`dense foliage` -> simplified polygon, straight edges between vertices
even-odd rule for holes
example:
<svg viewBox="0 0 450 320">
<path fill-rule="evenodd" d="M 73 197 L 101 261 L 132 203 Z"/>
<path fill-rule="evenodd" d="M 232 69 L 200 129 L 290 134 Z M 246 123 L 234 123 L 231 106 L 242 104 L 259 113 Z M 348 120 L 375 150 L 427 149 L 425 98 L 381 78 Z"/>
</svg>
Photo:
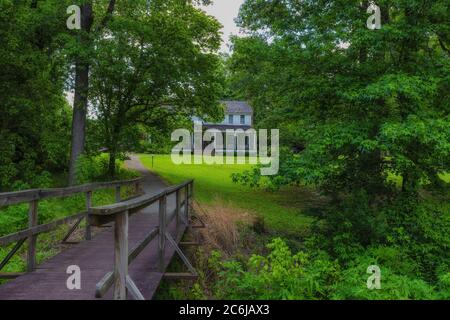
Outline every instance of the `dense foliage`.
<svg viewBox="0 0 450 320">
<path fill-rule="evenodd" d="M 209 117 L 220 116 L 221 112 L 218 102 L 222 89 L 220 63 L 217 51 L 220 45 L 219 22 L 196 7 L 201 3 L 208 4 L 206 0 L 140 1 L 63 1 L 59 0 L 39 1 L 26 1 L 0 0 L 0 69 L 0 191 L 52 185 L 51 176 L 68 172 L 71 139 L 78 142 L 88 157 L 97 156 L 100 150 L 107 150 L 110 154 L 109 166 L 105 168 L 110 177 L 116 174 L 116 160 L 122 159 L 124 152 L 134 150 L 150 135 L 157 146 L 159 138 L 194 114 Z M 69 30 L 66 25 L 68 5 L 82 5 L 82 29 Z M 75 107 L 72 111 L 66 99 L 66 92 L 75 88 Z M 87 7 L 92 8 L 92 20 L 88 29 L 84 29 L 84 15 Z M 89 110 L 80 112 L 84 100 L 89 99 Z M 84 180 L 84 176 L 74 179 L 71 174 L 71 182 Z M 82 72 L 86 78 L 84 84 L 80 84 Z M 87 68 L 87 73 L 79 71 L 82 66 Z M 85 125 L 83 118 L 89 115 Z M 86 161 L 85 155 L 78 161 Z M 85 140 L 84 133 L 85 126 L 87 135 Z"/>
<path fill-rule="evenodd" d="M 314 184 L 333 196 L 343 192 L 357 192 L 361 189 L 376 197 L 391 193 L 386 177 L 390 173 L 401 174 L 403 191 L 416 192 L 421 181 L 438 182 L 437 174 L 447 171 L 450 163 L 449 88 L 450 61 L 448 52 L 444 50 L 449 44 L 449 13 L 447 1 L 377 1 L 381 8 L 383 24 L 380 30 L 366 29 L 367 3 L 361 6 L 359 1 L 272 1 L 250 0 L 243 5 L 240 17 L 242 25 L 254 33 L 248 38 L 235 38 L 232 63 L 235 86 L 252 101 L 256 109 L 258 126 L 266 128 L 280 128 L 286 150 L 281 175 L 272 180 L 276 184 L 300 181 Z"/>
<path fill-rule="evenodd" d="M 136 177 L 135 173 L 125 170 L 122 165 L 126 152 L 139 150 L 162 149 L 169 136 L 168 130 L 186 122 L 193 115 L 208 117 L 220 116 L 219 96 L 222 89 L 220 63 L 217 51 L 220 45 L 219 23 L 198 8 L 198 4 L 209 4 L 210 0 L 140 0 L 126 1 L 104 0 L 0 0 L 0 192 L 34 188 L 63 187 L 75 183 L 80 184 L 106 180 Z M 38 223 L 42 224 L 85 210 L 85 194 L 66 198 L 39 201 Z M 0 237 L 25 229 L 29 224 L 28 203 L 0 208 Z M 62 248 L 58 241 L 67 233 L 69 226 L 61 226 L 53 233 L 39 235 L 37 258 L 39 263 L 57 253 Z M 26 245 L 5 266 L 1 266 L 3 272 L 20 272 L 25 270 Z M 68 6 L 78 5 L 81 9 L 81 28 L 67 28 Z M 115 201 L 114 190 L 94 192 L 93 205 L 109 204 Z M 0 262 L 8 257 L 15 244 L 0 248 Z M 73 95 L 73 108 L 67 96 Z"/>
<path fill-rule="evenodd" d="M 324 196 L 326 204 L 314 210 L 315 220 L 310 232 L 294 237 L 287 233 L 288 225 L 305 219 L 288 218 L 304 208 L 273 218 L 299 250 L 295 255 L 283 240 L 275 239 L 268 247 L 268 253 L 225 260 L 215 252 L 208 263 L 215 276 L 210 292 L 216 298 L 278 299 L 450 299 L 450 199 L 448 185 L 442 178 L 450 171 L 450 6 L 447 0 L 376 0 L 381 9 L 381 30 L 371 30 L 366 27 L 368 1 L 343 0 L 246 0 L 240 11 L 239 24 L 249 32 L 246 37 L 234 38 L 232 56 L 221 59 L 217 52 L 220 45 L 220 24 L 195 6 L 210 0 L 189 0 L 77 1 L 85 7 L 91 7 L 94 18 L 88 30 L 68 30 L 66 26 L 68 0 L 0 0 L 0 191 L 55 186 L 55 178 L 63 176 L 68 169 L 72 122 L 78 122 L 64 96 L 84 74 L 84 91 L 77 99 L 89 106 L 86 140 L 84 147 L 84 121 L 79 126 L 83 133 L 82 146 L 85 152 L 76 162 L 76 181 L 80 183 L 128 176 L 116 163 L 130 150 L 157 152 L 167 150 L 169 130 L 188 125 L 191 115 L 218 120 L 222 115 L 218 98 L 247 99 L 255 109 L 255 123 L 258 128 L 279 128 L 281 135 L 281 166 L 278 176 L 260 178 L 258 169 L 234 176 L 234 180 L 253 186 L 310 185 Z M 4 208 L 0 217 L 0 236 L 22 229 L 27 226 L 27 205 Z M 43 223 L 81 208 L 84 201 L 74 198 L 40 204 L 39 222 Z M 367 267 L 374 264 L 381 267 L 383 290 L 366 290 Z M 254 198 L 245 198 L 238 192 L 246 206 L 262 207 Z M 114 195 L 105 192 L 98 197 L 110 202 Z M 19 257 L 16 265 L 9 272 L 23 268 Z M 270 217 L 275 215 L 277 206 L 270 206 Z M 237 192 L 222 180 L 222 187 Z M 7 248 L 0 251 L 0 259 L 7 255 Z M 235 195 L 229 190 L 221 196 Z M 230 174 L 222 167 L 221 174 Z"/>
<path fill-rule="evenodd" d="M 292 299 L 364 299 L 450 299 L 450 273 L 442 273 L 439 278 L 435 287 L 422 280 L 417 279 L 417 263 L 406 255 L 397 247 L 368 248 L 365 254 L 361 255 L 347 266 L 343 268 L 324 251 L 315 250 L 313 254 L 305 252 L 299 252 L 294 255 L 284 241 L 278 238 L 273 240 L 268 246 L 270 252 L 267 256 L 253 255 L 247 262 L 229 261 L 221 262 L 219 253 L 215 251 L 210 260 L 210 265 L 219 275 L 214 290 L 218 298 L 231 299 L 275 299 L 279 300 Z M 381 276 L 382 282 L 381 290 L 368 290 L 366 285 L 369 275 L 366 268 L 371 265 L 383 265 Z"/>
<path fill-rule="evenodd" d="M 154 1 L 148 6 L 146 1 L 138 1 L 123 3 L 117 6 L 117 13 L 105 30 L 105 36 L 94 41 L 94 49 L 92 53 L 90 98 L 92 102 L 92 110 L 100 122 L 99 138 L 110 153 L 110 174 L 114 175 L 114 165 L 116 157 L 120 152 L 129 151 L 127 144 L 137 124 L 152 128 L 156 128 L 170 136 L 168 129 L 172 129 L 184 119 L 188 119 L 192 115 L 220 117 L 219 97 L 222 91 L 221 82 L 222 77 L 218 71 L 220 61 L 217 52 L 220 45 L 219 24 L 216 20 L 186 1 Z"/>
<path fill-rule="evenodd" d="M 32 8 L 28 1 L 20 1 L 0 0 L 0 9 L 0 75 L 0 191 L 21 188 L 26 188 L 49 183 L 49 171 L 61 171 L 67 166 L 68 152 L 68 141 L 70 133 L 70 109 L 64 97 L 64 88 L 66 65 L 61 59 L 60 49 L 64 38 L 61 32 L 65 27 L 65 1 L 43 1 L 38 8 Z"/>
<path fill-rule="evenodd" d="M 285 184 L 307 184 L 316 188 L 330 200 L 329 205 L 320 209 L 311 242 L 315 244 L 313 250 L 322 249 L 344 269 L 357 267 L 356 263 L 370 256 L 367 252 L 397 250 L 417 271 L 404 275 L 438 288 L 439 279 L 449 272 L 449 245 L 450 215 L 448 186 L 441 178 L 449 171 L 450 159 L 450 77 L 450 35 L 449 30 L 450 13 L 448 1 L 375 1 L 381 8 L 382 27 L 379 31 L 366 28 L 368 1 L 281 1 L 247 0 L 241 9 L 240 24 L 249 31 L 249 36 L 234 39 L 234 52 L 228 63 L 231 69 L 230 83 L 237 94 L 251 101 L 256 110 L 256 122 L 259 128 L 280 128 L 282 146 L 280 174 L 263 180 L 257 170 L 234 176 L 236 181 L 255 186 L 264 185 L 275 188 Z M 350 286 L 336 296 L 344 298 L 358 297 L 350 280 L 345 282 Z M 405 298 L 432 297 L 427 294 L 404 294 Z M 402 296 L 392 292 L 385 297 L 398 298 Z"/>
</svg>

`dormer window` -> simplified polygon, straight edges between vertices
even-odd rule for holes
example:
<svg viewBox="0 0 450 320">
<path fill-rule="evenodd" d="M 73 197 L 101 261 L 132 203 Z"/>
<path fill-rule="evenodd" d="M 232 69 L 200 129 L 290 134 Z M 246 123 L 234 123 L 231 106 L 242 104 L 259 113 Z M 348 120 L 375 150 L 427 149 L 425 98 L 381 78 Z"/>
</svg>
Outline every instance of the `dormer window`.
<svg viewBox="0 0 450 320">
<path fill-rule="evenodd" d="M 245 124 L 245 115 L 241 115 L 240 118 L 240 124 L 243 125 Z"/>
<path fill-rule="evenodd" d="M 233 115 L 229 115 L 228 118 L 228 120 L 229 124 L 233 124 Z"/>
</svg>

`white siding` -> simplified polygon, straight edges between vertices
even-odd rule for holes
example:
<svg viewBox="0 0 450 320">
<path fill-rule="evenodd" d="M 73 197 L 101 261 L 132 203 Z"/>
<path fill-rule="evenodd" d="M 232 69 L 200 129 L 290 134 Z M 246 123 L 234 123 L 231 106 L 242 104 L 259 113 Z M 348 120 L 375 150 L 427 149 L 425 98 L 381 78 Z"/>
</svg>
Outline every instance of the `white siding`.
<svg viewBox="0 0 450 320">
<path fill-rule="evenodd" d="M 241 125 L 241 114 L 237 114 L 229 115 L 231 114 L 225 114 L 225 118 L 222 122 L 222 124 L 226 124 Z M 252 125 L 252 120 L 251 115 L 243 115 L 245 116 L 245 120 L 244 125 Z M 229 120 L 230 120 L 230 116 L 234 117 L 233 118 L 232 124 Z"/>
</svg>

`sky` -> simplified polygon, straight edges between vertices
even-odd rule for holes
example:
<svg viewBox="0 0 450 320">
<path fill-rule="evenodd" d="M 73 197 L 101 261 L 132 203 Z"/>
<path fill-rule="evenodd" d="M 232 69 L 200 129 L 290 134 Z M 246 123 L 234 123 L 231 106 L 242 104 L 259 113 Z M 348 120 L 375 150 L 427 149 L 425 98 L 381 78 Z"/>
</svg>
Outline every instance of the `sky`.
<svg viewBox="0 0 450 320">
<path fill-rule="evenodd" d="M 239 35 L 239 29 L 235 24 L 234 20 L 238 15 L 240 6 L 242 5 L 245 0 L 214 0 L 214 4 L 201 8 L 209 14 L 217 18 L 217 20 L 225 27 L 222 29 L 223 35 L 223 42 L 221 50 L 224 52 L 229 52 L 228 43 L 229 45 L 229 37 L 231 34 L 235 35 Z"/>
</svg>

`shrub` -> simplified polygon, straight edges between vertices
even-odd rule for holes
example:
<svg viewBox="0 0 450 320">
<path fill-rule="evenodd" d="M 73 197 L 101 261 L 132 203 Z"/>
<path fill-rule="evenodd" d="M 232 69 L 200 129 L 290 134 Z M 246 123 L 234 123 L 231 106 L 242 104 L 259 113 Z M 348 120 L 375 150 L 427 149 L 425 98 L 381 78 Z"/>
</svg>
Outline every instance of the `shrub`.
<svg viewBox="0 0 450 320">
<path fill-rule="evenodd" d="M 97 156 L 91 156 L 83 155 L 77 160 L 76 169 L 76 176 L 77 184 L 84 184 L 93 182 L 98 181 L 108 181 L 112 179 L 108 175 L 109 158 L 107 154 L 102 154 Z M 139 176 L 138 174 L 130 170 L 123 168 L 120 161 L 116 161 L 116 180 L 125 180 L 134 178 Z"/>
<path fill-rule="evenodd" d="M 438 267 L 450 264 L 450 239 L 447 234 L 450 229 L 450 204 L 446 199 L 442 200 L 436 197 L 423 197 L 403 194 L 383 201 L 373 202 L 364 192 L 360 192 L 357 197 L 350 196 L 338 205 L 332 204 L 325 210 L 320 219 L 316 221 L 313 230 L 314 237 L 309 238 L 309 248 L 313 250 L 318 247 L 324 250 L 337 259 L 344 266 L 373 248 L 379 248 L 378 254 L 384 251 L 385 255 L 392 253 L 389 248 L 402 248 L 402 256 L 400 260 L 411 259 L 415 261 L 416 271 L 415 276 L 419 276 L 426 281 L 435 284 L 438 279 Z M 401 273 L 405 270 L 395 270 Z"/>
<path fill-rule="evenodd" d="M 438 297 L 434 287 L 419 278 L 408 275 L 408 271 L 406 274 L 396 272 L 389 264 L 397 264 L 394 260 L 389 259 L 388 263 L 383 263 L 381 260 L 368 255 L 358 257 L 352 264 L 352 266 L 342 271 L 342 280 L 336 283 L 333 288 L 333 293 L 330 298 L 340 300 L 344 299 L 361 300 L 379 300 L 434 299 Z M 370 275 L 366 272 L 369 265 L 378 265 L 381 270 L 381 289 L 368 290 L 367 286 L 367 280 Z M 399 262 L 404 268 L 410 262 L 411 268 L 415 268 L 414 262 L 408 260 L 408 262 Z M 381 252 L 390 249 L 380 248 Z"/>
<path fill-rule="evenodd" d="M 0 236 L 12 233 L 26 228 L 28 224 L 28 204 L 21 204 L 8 207 L 0 210 Z"/>
<path fill-rule="evenodd" d="M 334 299 L 371 300 L 438 299 L 448 299 L 450 295 L 450 273 L 447 267 L 443 267 L 436 285 L 431 284 L 421 277 L 420 266 L 406 251 L 398 247 L 374 246 L 368 248 L 360 254 L 356 255 L 343 266 L 339 264 L 322 250 L 302 251 L 294 255 L 284 241 L 280 239 L 275 239 L 267 246 L 270 252 L 267 256 L 253 255 L 247 261 L 241 262 L 235 259 L 222 261 L 222 255 L 214 251 L 209 260 L 210 270 L 218 275 L 214 285 L 214 295 L 220 299 Z M 372 265 L 378 265 L 381 270 L 381 289 L 371 290 L 367 288 L 367 281 L 370 276 L 367 272 L 367 268 Z"/>
<path fill-rule="evenodd" d="M 402 198 L 392 206 L 385 211 L 388 218 L 390 229 L 387 235 L 387 240 L 390 245 L 394 245 L 401 248 L 418 264 L 421 274 L 427 281 L 435 283 L 438 279 L 439 267 L 445 265 L 450 265 L 450 238 L 448 235 L 450 228 L 450 204 L 446 201 L 438 201 L 435 199 L 426 199 L 421 201 Z"/>
<path fill-rule="evenodd" d="M 104 179 L 106 174 L 108 165 L 107 158 L 102 155 L 96 157 L 92 157 L 85 155 L 83 155 L 78 158 L 76 165 L 76 179 L 78 184 L 82 184 L 100 180 Z"/>
<path fill-rule="evenodd" d="M 277 237 L 267 246 L 271 253 L 266 257 L 254 255 L 245 263 L 234 261 L 227 261 L 220 263 L 219 279 L 216 284 L 215 291 L 217 297 L 223 299 L 318 299 L 327 297 L 332 284 L 336 281 L 339 274 L 339 267 L 336 262 L 330 260 L 325 253 L 321 252 L 314 257 L 302 252 L 293 255 L 284 241 Z M 216 265 L 211 267 L 218 269 L 216 256 Z"/>
<path fill-rule="evenodd" d="M 450 272 L 446 272 L 448 273 L 444 273 L 439 276 L 439 281 L 438 285 L 439 289 L 438 297 L 439 299 L 443 299 L 450 300 Z M 446 266 L 447 270 L 450 267 Z"/>
</svg>

